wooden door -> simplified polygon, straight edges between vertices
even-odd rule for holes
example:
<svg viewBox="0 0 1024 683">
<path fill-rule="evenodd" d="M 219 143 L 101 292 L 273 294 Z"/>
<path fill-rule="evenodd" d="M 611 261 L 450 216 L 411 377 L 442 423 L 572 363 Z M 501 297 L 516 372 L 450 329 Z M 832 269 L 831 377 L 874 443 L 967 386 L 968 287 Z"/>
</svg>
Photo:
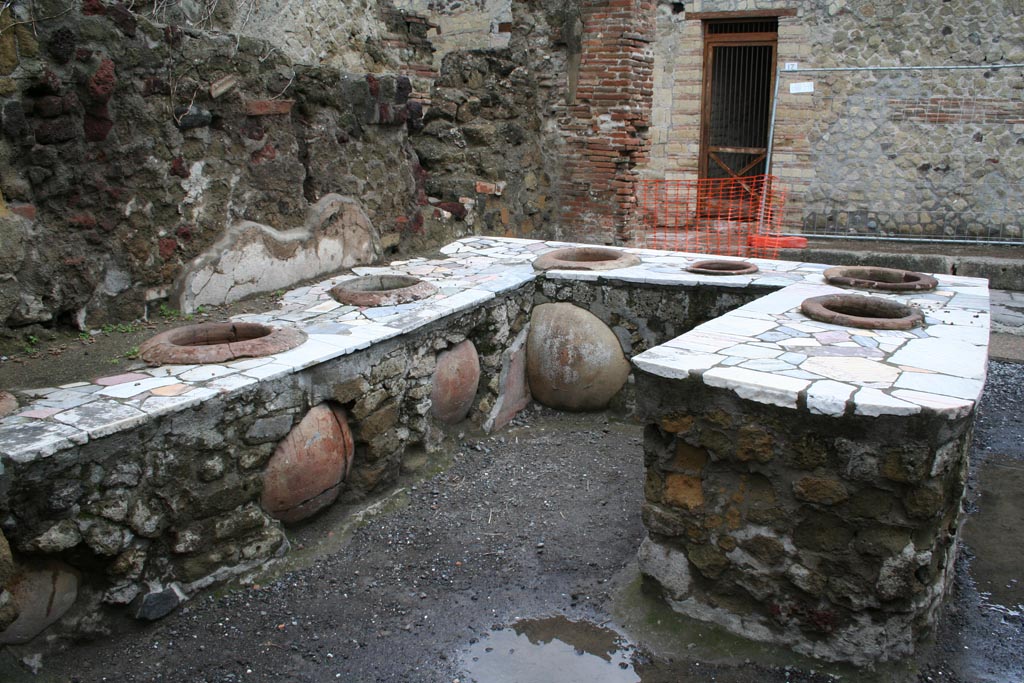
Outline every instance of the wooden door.
<svg viewBox="0 0 1024 683">
<path fill-rule="evenodd" d="M 776 64 L 777 18 L 720 22 L 706 22 L 705 29 L 704 70 L 702 104 L 701 146 L 699 172 L 701 178 L 723 178 L 753 176 L 767 173 L 766 159 Z"/>
</svg>

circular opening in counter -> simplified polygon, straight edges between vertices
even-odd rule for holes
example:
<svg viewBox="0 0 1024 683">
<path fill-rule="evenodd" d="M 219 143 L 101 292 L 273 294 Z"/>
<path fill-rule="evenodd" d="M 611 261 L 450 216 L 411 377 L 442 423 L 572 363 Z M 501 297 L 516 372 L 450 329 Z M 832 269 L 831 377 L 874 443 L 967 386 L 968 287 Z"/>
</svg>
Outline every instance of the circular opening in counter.
<svg viewBox="0 0 1024 683">
<path fill-rule="evenodd" d="M 364 307 L 375 307 L 401 304 L 423 299 L 432 295 L 437 291 L 437 287 L 430 283 L 408 275 L 392 274 L 362 276 L 345 281 L 332 288 L 328 293 L 339 303 Z"/>
<path fill-rule="evenodd" d="M 723 260 L 706 260 L 699 261 L 687 266 L 686 270 L 692 273 L 704 275 L 743 275 L 755 273 L 759 270 L 758 266 L 748 262 L 743 261 Z"/>
<path fill-rule="evenodd" d="M 554 269 L 587 270 L 593 271 L 619 269 L 641 264 L 640 258 L 635 255 L 609 248 L 595 247 L 569 247 L 555 250 L 541 256 L 533 262 L 533 266 L 536 270 L 543 271 Z"/>
<path fill-rule="evenodd" d="M 293 328 L 283 328 L 254 323 L 204 323 L 175 328 L 155 335 L 139 346 L 139 356 L 150 365 L 175 364 L 197 364 L 218 363 L 248 357 L 260 357 L 282 352 L 300 346 L 306 339 L 305 333 Z"/>
<path fill-rule="evenodd" d="M 802 314 L 816 321 L 850 327 L 866 329 L 907 330 L 923 324 L 923 316 L 919 309 L 900 303 L 869 296 L 831 294 L 805 299 L 801 305 Z"/>
<path fill-rule="evenodd" d="M 842 266 L 826 269 L 823 274 L 826 281 L 833 285 L 852 288 L 885 291 L 922 291 L 934 289 L 938 283 L 934 277 L 922 273 L 900 269 L 880 267 L 858 266 Z"/>
</svg>

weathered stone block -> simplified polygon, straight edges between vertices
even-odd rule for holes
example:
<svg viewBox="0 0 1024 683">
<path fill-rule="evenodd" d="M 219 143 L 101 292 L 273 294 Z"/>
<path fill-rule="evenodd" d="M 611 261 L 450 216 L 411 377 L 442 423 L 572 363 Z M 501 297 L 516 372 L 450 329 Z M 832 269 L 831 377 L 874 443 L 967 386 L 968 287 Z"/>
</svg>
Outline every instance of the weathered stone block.
<svg viewBox="0 0 1024 683">
<path fill-rule="evenodd" d="M 686 547 L 686 556 L 702 575 L 710 579 L 717 579 L 731 566 L 731 562 L 719 548 L 708 544 L 700 544 L 688 543 Z"/>
<path fill-rule="evenodd" d="M 702 488 L 702 482 L 701 477 L 671 473 L 665 476 L 664 491 L 662 497 L 662 501 L 670 505 L 690 510 L 695 510 L 703 506 L 704 500 Z"/>
<path fill-rule="evenodd" d="M 785 546 L 779 539 L 768 536 L 758 535 L 740 543 L 741 547 L 762 562 L 768 565 L 775 565 L 781 562 L 785 556 Z"/>
<path fill-rule="evenodd" d="M 0 588 L 4 588 L 9 584 L 15 573 L 15 567 L 10 547 L 6 538 L 2 532 L 0 532 Z"/>
<path fill-rule="evenodd" d="M 794 496 L 800 501 L 829 506 L 845 502 L 849 497 L 848 491 L 842 482 L 836 479 L 825 477 L 805 476 L 795 482 L 793 488 Z"/>
<path fill-rule="evenodd" d="M 398 423 L 399 416 L 398 405 L 396 401 L 390 401 L 375 412 L 362 420 L 358 426 L 358 430 L 360 437 L 363 441 L 372 441 L 392 428 Z"/>
<path fill-rule="evenodd" d="M 675 455 L 665 468 L 672 471 L 694 474 L 700 474 L 708 462 L 708 454 L 706 450 L 692 446 L 681 440 L 677 440 L 676 444 Z"/>
<path fill-rule="evenodd" d="M 689 415 L 681 414 L 671 414 L 660 419 L 659 426 L 666 432 L 685 434 L 691 429 L 694 423 L 694 417 Z"/>
<path fill-rule="evenodd" d="M 837 517 L 814 513 L 805 515 L 794 529 L 793 538 L 798 547 L 807 550 L 821 552 L 837 552 L 846 550 L 853 538 L 853 531 Z"/>
<path fill-rule="evenodd" d="M 752 460 L 763 463 L 770 461 L 773 456 L 773 440 L 770 434 L 759 427 L 747 425 L 740 428 L 738 436 L 738 442 L 736 448 L 736 458 L 742 461 L 748 461 Z"/>
<path fill-rule="evenodd" d="M 128 529 L 102 519 L 97 518 L 90 520 L 83 520 L 78 522 L 79 529 L 87 545 L 96 553 L 103 556 L 114 556 L 126 549 L 133 538 L 133 534 Z"/>
<path fill-rule="evenodd" d="M 161 535 L 169 524 L 159 500 L 153 499 L 147 499 L 140 497 L 133 502 L 128 519 L 129 524 L 134 533 L 145 538 L 155 538 Z"/>
<path fill-rule="evenodd" d="M 159 590 L 152 590 L 141 597 L 134 615 L 136 619 L 153 621 L 165 617 L 187 599 L 184 593 L 178 584 L 172 584 Z"/>
<path fill-rule="evenodd" d="M 660 584 L 666 591 L 671 599 L 678 600 L 684 599 L 689 592 L 691 580 L 688 561 L 685 554 L 681 551 L 668 546 L 652 542 L 649 538 L 645 538 L 638 552 L 638 561 L 642 572 L 657 579 Z"/>
<path fill-rule="evenodd" d="M 82 537 L 74 521 L 67 518 L 58 522 L 37 537 L 28 542 L 26 549 L 32 551 L 44 553 L 58 553 L 73 547 L 82 541 Z M 3 568 L 3 547 L 0 547 L 0 588 L 6 583 L 2 580 Z M 0 541 L 0 544 L 5 544 L 5 541 Z M 7 554 L 9 559 L 10 554 L 8 549 Z"/>
<path fill-rule="evenodd" d="M 292 428 L 294 420 L 293 415 L 285 414 L 257 419 L 245 434 L 246 443 L 257 444 L 277 441 L 284 437 Z"/>
</svg>

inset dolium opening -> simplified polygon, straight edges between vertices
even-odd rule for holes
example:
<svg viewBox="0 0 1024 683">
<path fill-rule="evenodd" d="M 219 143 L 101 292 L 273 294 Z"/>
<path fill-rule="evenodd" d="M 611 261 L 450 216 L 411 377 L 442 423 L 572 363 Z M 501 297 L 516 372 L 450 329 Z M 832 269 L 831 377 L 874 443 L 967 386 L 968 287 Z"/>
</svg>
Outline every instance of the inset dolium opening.
<svg viewBox="0 0 1024 683">
<path fill-rule="evenodd" d="M 842 266 L 826 269 L 823 274 L 829 284 L 860 289 L 869 289 L 885 291 L 918 291 L 933 290 L 939 282 L 933 277 L 922 273 L 900 269 L 879 267 L 861 266 Z"/>
<path fill-rule="evenodd" d="M 542 271 L 554 269 L 587 270 L 607 270 L 631 267 L 641 263 L 640 258 L 635 255 L 613 249 L 598 247 L 569 247 L 555 250 L 541 256 L 534 261 L 533 266 L 536 270 Z"/>
<path fill-rule="evenodd" d="M 923 316 L 919 309 L 900 303 L 868 296 L 832 294 L 805 299 L 801 305 L 801 311 L 807 316 L 817 321 L 849 327 L 866 329 L 908 330 L 923 323 Z"/>
<path fill-rule="evenodd" d="M 696 262 L 687 267 L 686 270 L 695 274 L 712 275 L 744 275 L 758 272 L 759 268 L 754 264 L 745 261 L 725 260 L 705 260 Z"/>
<path fill-rule="evenodd" d="M 402 304 L 426 298 L 436 293 L 437 289 L 433 284 L 408 275 L 392 274 L 362 276 L 344 281 L 331 289 L 329 293 L 337 302 L 363 307 L 375 307 Z"/>
<path fill-rule="evenodd" d="M 175 328 L 158 334 L 141 344 L 139 348 L 139 356 L 150 365 L 219 363 L 240 358 L 267 356 L 297 347 L 307 339 L 305 333 L 293 328 L 276 327 L 254 323 L 203 323 Z"/>
</svg>

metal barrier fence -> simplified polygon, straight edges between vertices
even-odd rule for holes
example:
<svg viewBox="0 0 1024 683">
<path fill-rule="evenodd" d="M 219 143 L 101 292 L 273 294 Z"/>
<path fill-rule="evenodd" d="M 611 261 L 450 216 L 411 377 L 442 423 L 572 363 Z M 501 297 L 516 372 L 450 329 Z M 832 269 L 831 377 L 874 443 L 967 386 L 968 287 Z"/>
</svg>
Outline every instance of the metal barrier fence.
<svg viewBox="0 0 1024 683">
<path fill-rule="evenodd" d="M 780 227 L 785 208 L 786 192 L 774 176 L 759 175 L 739 178 L 686 180 L 643 180 L 638 182 L 637 195 L 641 229 L 639 233 L 638 246 L 715 255 L 770 258 L 776 258 L 779 248 L 786 245 L 780 234 Z"/>
<path fill-rule="evenodd" d="M 792 190 L 787 228 L 804 235 L 842 238 L 1024 244 L 1024 65 L 1018 64 L 947 67 L 876 67 L 782 70 L 777 73 L 769 153 L 773 170 Z"/>
</svg>

